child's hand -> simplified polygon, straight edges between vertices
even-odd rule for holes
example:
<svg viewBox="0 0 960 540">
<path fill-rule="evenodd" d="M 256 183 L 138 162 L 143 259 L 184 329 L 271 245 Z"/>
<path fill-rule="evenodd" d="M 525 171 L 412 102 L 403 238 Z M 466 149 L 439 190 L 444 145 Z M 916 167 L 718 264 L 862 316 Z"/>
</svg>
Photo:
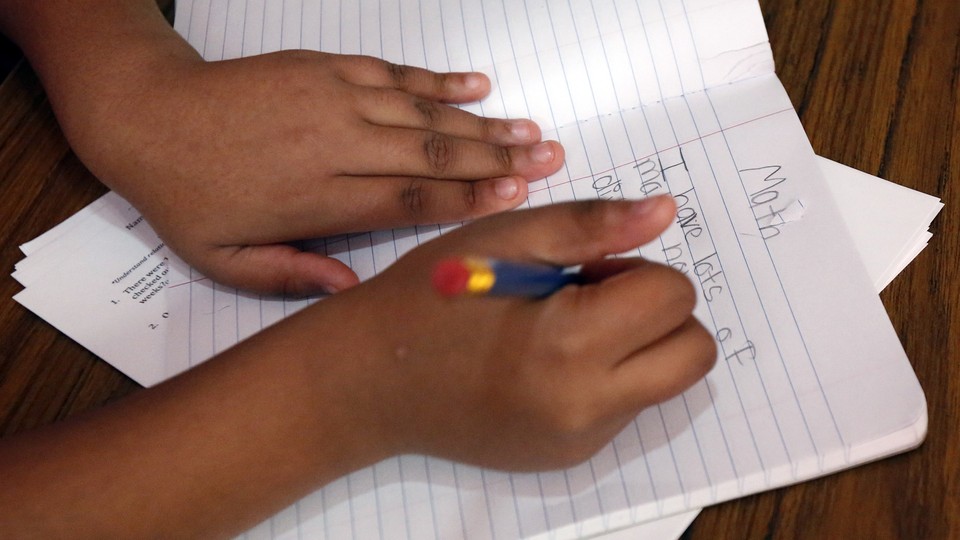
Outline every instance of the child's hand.
<svg viewBox="0 0 960 540">
<path fill-rule="evenodd" d="M 349 412 L 359 431 L 374 431 L 376 439 L 389 447 L 383 454 L 417 452 L 502 469 L 534 469 L 564 467 L 587 459 L 613 437 L 645 407 L 674 396 L 705 375 L 715 361 L 715 345 L 710 335 L 691 315 L 697 296 L 689 280 L 666 266 L 635 259 L 601 259 L 651 241 L 673 220 L 675 208 L 670 199 L 659 197 L 640 202 L 601 202 L 565 204 L 485 218 L 416 249 L 373 280 L 329 299 L 290 322 L 302 332 L 323 331 L 322 344 L 301 346 L 334 361 L 324 361 L 316 378 L 340 382 L 328 391 L 346 402 L 336 410 Z M 467 255 L 567 265 L 586 263 L 583 270 L 593 283 L 581 286 L 569 286 L 545 299 L 443 297 L 431 288 L 431 269 L 444 258 Z M 342 370 L 354 371 L 356 384 L 343 384 Z"/>
<path fill-rule="evenodd" d="M 646 407 L 681 392 L 709 371 L 716 354 L 711 336 L 690 316 L 696 297 L 689 280 L 667 267 L 634 259 L 600 259 L 653 239 L 674 217 L 675 205 L 660 197 L 642 204 L 623 201 L 566 204 L 488 217 L 420 247 L 374 279 L 298 312 L 179 376 L 76 420 L 14 438 L 0 445 L 0 519 L 14 536 L 167 537 L 232 537 L 323 485 L 396 454 L 421 453 L 499 469 L 522 470 L 561 468 L 588 459 Z M 593 283 L 566 287 L 547 298 L 444 298 L 431 287 L 431 273 L 438 261 L 463 254 L 569 265 L 586 262 L 583 271 Z"/>
<path fill-rule="evenodd" d="M 58 113 L 76 151 L 92 171 L 136 206 L 176 252 L 209 277 L 227 284 L 263 292 L 307 293 L 344 289 L 358 282 L 353 272 L 338 261 L 296 249 L 285 242 L 343 233 L 416 224 L 458 221 L 513 208 L 526 199 L 527 182 L 555 172 L 563 162 L 563 150 L 557 142 L 540 142 L 540 130 L 532 121 L 483 119 L 445 104 L 475 101 L 489 93 L 490 81 L 482 74 L 439 74 L 416 68 L 395 66 L 369 57 L 344 56 L 302 51 L 286 52 L 209 64 L 193 57 L 160 58 L 102 78 L 110 83 L 89 90 L 82 107 L 60 106 Z"/>
</svg>

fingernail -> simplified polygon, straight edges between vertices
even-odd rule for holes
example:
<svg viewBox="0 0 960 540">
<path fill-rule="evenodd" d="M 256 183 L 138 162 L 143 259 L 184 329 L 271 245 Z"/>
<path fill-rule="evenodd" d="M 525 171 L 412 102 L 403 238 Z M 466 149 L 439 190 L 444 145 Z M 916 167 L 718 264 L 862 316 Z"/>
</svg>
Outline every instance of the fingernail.
<svg viewBox="0 0 960 540">
<path fill-rule="evenodd" d="M 532 138 L 532 134 L 531 127 L 528 121 L 522 120 L 515 120 L 509 122 L 509 142 L 522 143 L 530 141 Z"/>
<path fill-rule="evenodd" d="M 341 290 L 340 288 L 330 284 L 325 284 L 322 288 L 326 294 L 332 295 L 337 293 Z"/>
<path fill-rule="evenodd" d="M 498 179 L 495 183 L 495 191 L 498 197 L 504 200 L 511 200 L 516 197 L 516 196 L 519 191 L 519 187 L 517 183 L 517 180 L 511 177 Z"/>
<path fill-rule="evenodd" d="M 658 204 L 660 197 L 652 197 L 650 198 L 646 198 L 635 201 L 631 204 L 630 211 L 630 215 L 637 217 L 643 216 L 650 213 Z"/>
<path fill-rule="evenodd" d="M 476 73 L 469 73 L 464 76 L 462 82 L 464 89 L 471 91 L 475 91 L 481 88 L 484 84 L 484 76 Z"/>
<path fill-rule="evenodd" d="M 551 144 L 546 141 L 535 146 L 531 150 L 531 156 L 534 161 L 538 163 L 544 164 L 552 162 L 555 156 L 554 150 Z"/>
</svg>

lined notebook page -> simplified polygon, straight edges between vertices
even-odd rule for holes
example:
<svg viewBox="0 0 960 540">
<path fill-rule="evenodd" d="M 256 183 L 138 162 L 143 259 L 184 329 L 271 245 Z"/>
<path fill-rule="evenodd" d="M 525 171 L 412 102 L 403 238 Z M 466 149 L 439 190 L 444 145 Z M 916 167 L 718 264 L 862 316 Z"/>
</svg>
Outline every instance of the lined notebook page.
<svg viewBox="0 0 960 540">
<path fill-rule="evenodd" d="M 483 70 L 494 82 L 494 91 L 483 103 L 466 107 L 473 112 L 490 116 L 532 118 L 548 129 L 657 101 L 773 71 L 773 61 L 757 3 L 751 0 L 687 0 L 685 5 L 675 1 L 560 2 L 449 0 L 358 0 L 350 1 L 308 0 L 182 0 L 177 3 L 176 28 L 208 59 L 228 59 L 286 49 L 308 49 L 375 56 L 397 63 L 415 65 L 439 71 Z"/>
<path fill-rule="evenodd" d="M 530 186 L 530 206 L 569 200 L 633 198 L 671 192 L 679 206 L 677 223 L 639 254 L 683 271 L 702 292 L 696 314 L 718 340 L 719 360 L 708 377 L 675 399 L 646 410 L 604 450 L 580 467 L 544 474 L 506 474 L 419 456 L 393 458 L 332 483 L 248 533 L 249 537 L 370 538 L 496 538 L 585 536 L 821 475 L 917 445 L 925 432 L 925 403 L 919 385 L 828 194 L 799 121 L 773 70 L 756 2 L 692 0 L 590 2 L 585 0 L 535 2 L 424 0 L 334 2 L 225 0 L 179 2 L 176 28 L 210 60 L 298 47 L 369 54 L 434 69 L 482 69 L 495 80 L 499 91 L 473 108 L 484 115 L 534 117 L 567 149 L 567 161 L 561 172 Z M 170 341 L 171 372 L 199 363 L 315 300 L 263 299 L 218 286 L 187 270 L 170 292 L 171 312 L 189 313 Z M 316 240 L 307 246 L 345 261 L 363 278 L 370 278 L 410 249 L 443 233 L 451 226 L 425 226 Z"/>
</svg>

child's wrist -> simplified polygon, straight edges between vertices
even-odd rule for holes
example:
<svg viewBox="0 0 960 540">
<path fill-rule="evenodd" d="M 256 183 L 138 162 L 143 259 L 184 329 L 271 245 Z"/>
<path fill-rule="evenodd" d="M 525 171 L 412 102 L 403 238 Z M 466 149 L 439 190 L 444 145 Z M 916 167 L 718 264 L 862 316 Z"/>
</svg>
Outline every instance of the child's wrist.
<svg viewBox="0 0 960 540">
<path fill-rule="evenodd" d="M 351 315 L 358 312 L 358 296 L 344 294 L 344 298 L 335 297 L 310 307 L 278 324 L 275 335 L 269 337 L 284 351 L 280 354 L 292 363 L 292 371 L 304 374 L 304 407 L 312 412 L 318 437 L 314 440 L 321 452 L 336 452 L 330 458 L 330 463 L 341 463 L 348 473 L 405 451 L 396 417 L 397 410 L 388 389 L 393 383 L 381 362 L 385 358 L 376 352 L 384 347 L 377 338 L 379 334 L 369 325 L 360 323 Z"/>
</svg>

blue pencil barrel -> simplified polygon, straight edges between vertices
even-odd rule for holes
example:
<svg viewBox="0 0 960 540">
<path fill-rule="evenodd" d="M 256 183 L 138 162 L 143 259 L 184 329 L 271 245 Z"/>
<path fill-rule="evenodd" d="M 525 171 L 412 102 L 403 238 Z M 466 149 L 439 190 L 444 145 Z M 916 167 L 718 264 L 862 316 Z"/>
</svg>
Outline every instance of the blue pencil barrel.
<svg viewBox="0 0 960 540">
<path fill-rule="evenodd" d="M 488 295 L 543 297 L 551 294 L 568 284 L 580 282 L 579 274 L 570 272 L 561 267 L 535 264 L 496 260 L 491 260 L 487 262 L 495 277 L 493 284 L 487 293 Z"/>
</svg>

